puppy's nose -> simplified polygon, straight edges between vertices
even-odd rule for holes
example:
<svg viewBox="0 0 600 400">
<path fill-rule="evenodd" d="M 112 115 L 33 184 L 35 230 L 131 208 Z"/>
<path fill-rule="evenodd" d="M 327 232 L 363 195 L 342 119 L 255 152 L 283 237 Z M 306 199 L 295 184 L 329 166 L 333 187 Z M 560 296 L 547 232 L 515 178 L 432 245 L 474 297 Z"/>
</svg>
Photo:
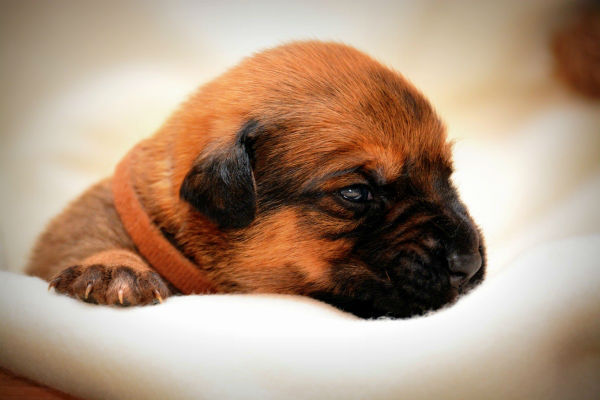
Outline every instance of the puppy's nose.
<svg viewBox="0 0 600 400">
<path fill-rule="evenodd" d="M 477 273 L 481 267 L 482 263 L 482 258 L 478 251 L 474 253 L 462 254 L 454 253 L 447 257 L 449 269 L 450 269 L 450 281 L 452 285 L 457 288 L 461 285 L 465 283 Z"/>
</svg>

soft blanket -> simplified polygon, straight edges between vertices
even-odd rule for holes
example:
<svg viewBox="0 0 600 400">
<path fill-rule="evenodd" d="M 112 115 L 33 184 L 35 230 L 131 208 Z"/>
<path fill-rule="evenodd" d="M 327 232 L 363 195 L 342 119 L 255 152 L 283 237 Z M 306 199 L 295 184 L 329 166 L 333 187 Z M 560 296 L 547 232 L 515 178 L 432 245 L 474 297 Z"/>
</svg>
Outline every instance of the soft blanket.
<svg viewBox="0 0 600 400">
<path fill-rule="evenodd" d="M 0 367 L 86 399 L 380 399 L 399 398 L 422 399 L 440 398 L 449 399 L 547 399 L 592 398 L 600 392 L 600 278 L 597 272 L 600 255 L 600 236 L 588 236 L 556 242 L 532 249 L 453 306 L 425 317 L 407 320 L 359 320 L 325 305 L 302 297 L 214 295 L 169 298 L 163 305 L 132 308 L 119 308 L 90 305 L 46 291 L 46 283 L 38 279 L 0 271 Z"/>
</svg>

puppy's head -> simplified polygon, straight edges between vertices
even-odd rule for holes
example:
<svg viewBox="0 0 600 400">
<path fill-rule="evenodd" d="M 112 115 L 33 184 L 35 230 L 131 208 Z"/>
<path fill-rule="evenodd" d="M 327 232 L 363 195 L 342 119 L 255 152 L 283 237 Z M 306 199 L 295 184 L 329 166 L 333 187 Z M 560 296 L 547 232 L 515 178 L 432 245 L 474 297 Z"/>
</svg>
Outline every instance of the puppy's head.
<svg viewBox="0 0 600 400">
<path fill-rule="evenodd" d="M 303 294 L 320 299 L 363 317 L 409 317 L 442 307 L 483 280 L 485 259 L 483 239 L 450 181 L 452 170 L 451 154 L 443 126 L 425 98 L 406 79 L 346 45 L 307 42 L 283 46 L 254 56 L 199 91 L 184 107 L 169 126 L 177 131 L 180 199 L 188 211 L 179 239 L 185 242 L 186 251 L 202 265 L 208 259 L 219 266 L 210 268 L 215 279 L 228 290 L 246 292 L 273 292 Z M 212 225 L 215 233 L 208 236 L 199 226 Z"/>
</svg>

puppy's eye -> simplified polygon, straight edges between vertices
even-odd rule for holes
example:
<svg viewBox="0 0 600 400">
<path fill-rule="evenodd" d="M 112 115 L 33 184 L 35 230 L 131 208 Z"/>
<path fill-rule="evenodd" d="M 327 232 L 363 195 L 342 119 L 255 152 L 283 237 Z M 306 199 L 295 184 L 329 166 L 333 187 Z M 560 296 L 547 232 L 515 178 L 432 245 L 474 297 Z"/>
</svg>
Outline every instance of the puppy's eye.
<svg viewBox="0 0 600 400">
<path fill-rule="evenodd" d="M 338 193 L 346 200 L 357 203 L 362 203 L 373 200 L 373 196 L 368 186 L 364 185 L 355 185 L 343 188 Z"/>
</svg>

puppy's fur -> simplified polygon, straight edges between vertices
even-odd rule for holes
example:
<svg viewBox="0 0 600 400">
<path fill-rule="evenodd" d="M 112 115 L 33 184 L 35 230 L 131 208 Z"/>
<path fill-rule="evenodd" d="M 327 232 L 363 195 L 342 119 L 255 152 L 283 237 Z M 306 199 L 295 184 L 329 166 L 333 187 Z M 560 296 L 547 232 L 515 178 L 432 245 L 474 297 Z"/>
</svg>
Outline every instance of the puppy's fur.
<svg viewBox="0 0 600 400">
<path fill-rule="evenodd" d="M 333 43 L 299 42 L 268 50 L 247 59 L 192 95 L 155 135 L 138 145 L 132 159 L 133 185 L 148 215 L 165 236 L 206 274 L 219 292 L 270 292 L 309 295 L 364 317 L 388 316 L 406 317 L 442 307 L 482 280 L 484 273 L 484 248 L 482 238 L 449 180 L 452 171 L 451 152 L 443 125 L 425 98 L 404 78 L 351 47 Z M 106 304 L 145 304 L 175 291 L 138 255 L 114 208 L 109 178 L 92 187 L 53 220 L 39 239 L 28 267 L 28 273 L 52 280 L 57 291 L 94 302 Z"/>
</svg>

